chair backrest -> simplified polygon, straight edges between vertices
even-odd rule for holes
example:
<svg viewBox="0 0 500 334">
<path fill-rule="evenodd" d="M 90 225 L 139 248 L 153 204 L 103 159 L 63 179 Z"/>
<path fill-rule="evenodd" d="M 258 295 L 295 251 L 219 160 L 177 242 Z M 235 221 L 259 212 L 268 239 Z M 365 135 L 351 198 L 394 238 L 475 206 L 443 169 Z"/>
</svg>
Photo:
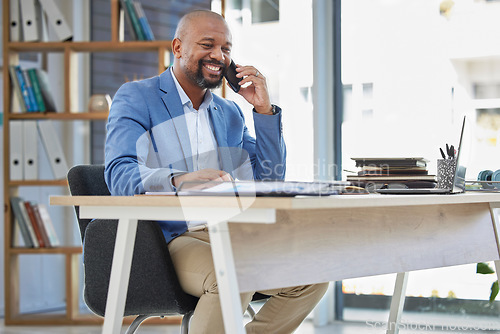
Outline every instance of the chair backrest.
<svg viewBox="0 0 500 334">
<path fill-rule="evenodd" d="M 110 194 L 104 179 L 104 165 L 77 165 L 72 167 L 67 174 L 67 178 L 71 195 L 76 196 L 109 196 Z M 81 236 L 83 242 L 86 228 L 91 219 L 79 219 L 79 207 L 75 207 L 75 211 L 78 218 Z"/>
</svg>

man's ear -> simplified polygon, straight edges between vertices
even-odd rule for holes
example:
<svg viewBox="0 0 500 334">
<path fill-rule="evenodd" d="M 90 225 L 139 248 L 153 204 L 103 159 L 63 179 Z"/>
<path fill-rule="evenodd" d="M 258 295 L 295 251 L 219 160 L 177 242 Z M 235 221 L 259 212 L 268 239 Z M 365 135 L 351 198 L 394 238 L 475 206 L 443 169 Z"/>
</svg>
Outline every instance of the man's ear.
<svg viewBox="0 0 500 334">
<path fill-rule="evenodd" d="M 176 38 L 174 38 L 174 39 L 172 42 L 172 52 L 174 56 L 174 57 L 178 58 L 182 57 L 181 56 L 182 43 L 180 39 Z"/>
</svg>

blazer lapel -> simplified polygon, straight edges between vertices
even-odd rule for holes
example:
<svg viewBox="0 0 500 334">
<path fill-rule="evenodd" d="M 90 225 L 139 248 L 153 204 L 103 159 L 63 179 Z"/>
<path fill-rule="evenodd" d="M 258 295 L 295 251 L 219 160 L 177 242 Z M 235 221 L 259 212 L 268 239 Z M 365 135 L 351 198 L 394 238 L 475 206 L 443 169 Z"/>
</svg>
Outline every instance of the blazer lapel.
<svg viewBox="0 0 500 334">
<path fill-rule="evenodd" d="M 183 107 L 169 68 L 160 75 L 160 85 L 159 89 L 166 94 L 161 97 L 173 123 L 181 146 L 188 170 L 190 172 L 194 171 L 193 165 L 191 145 L 185 117 Z"/>
<path fill-rule="evenodd" d="M 221 106 L 213 102 L 209 106 L 209 112 L 213 127 L 217 143 L 218 149 L 219 160 L 221 165 L 221 169 L 232 175 L 234 170 L 231 158 L 231 154 L 230 149 L 227 142 L 227 131 L 225 119 Z"/>
</svg>

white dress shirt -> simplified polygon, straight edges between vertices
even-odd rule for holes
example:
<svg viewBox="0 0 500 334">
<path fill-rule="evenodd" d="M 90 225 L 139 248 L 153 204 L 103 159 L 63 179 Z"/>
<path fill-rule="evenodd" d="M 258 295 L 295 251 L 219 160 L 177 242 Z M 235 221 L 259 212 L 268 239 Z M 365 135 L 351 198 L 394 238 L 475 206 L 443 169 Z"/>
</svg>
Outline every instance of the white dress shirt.
<svg viewBox="0 0 500 334">
<path fill-rule="evenodd" d="M 195 171 L 207 168 L 221 170 L 218 154 L 217 144 L 208 111 L 209 106 L 213 99 L 211 91 L 207 90 L 203 101 L 198 110 L 194 109 L 191 101 L 180 85 L 176 78 L 172 68 L 171 73 L 183 106 L 184 114 L 190 139 L 193 163 L 193 167 Z"/>
</svg>

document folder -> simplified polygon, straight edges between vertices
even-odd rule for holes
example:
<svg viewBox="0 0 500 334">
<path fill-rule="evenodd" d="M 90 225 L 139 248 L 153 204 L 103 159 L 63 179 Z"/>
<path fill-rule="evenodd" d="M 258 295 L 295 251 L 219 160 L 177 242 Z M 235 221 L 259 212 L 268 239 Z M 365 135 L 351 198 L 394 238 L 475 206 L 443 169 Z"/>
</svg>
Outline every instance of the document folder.
<svg viewBox="0 0 500 334">
<path fill-rule="evenodd" d="M 24 149 L 24 157 L 23 161 L 24 165 L 24 180 L 34 180 L 38 179 L 38 141 L 37 128 L 36 121 L 32 120 L 27 120 L 23 122 L 23 127 L 24 139 L 23 143 Z"/>
<path fill-rule="evenodd" d="M 61 11 L 53 0 L 39 0 L 44 12 L 46 13 L 48 23 L 52 28 L 56 36 L 59 41 L 66 41 L 72 39 L 72 31 L 64 17 Z"/>
<path fill-rule="evenodd" d="M 54 128 L 51 121 L 38 121 L 38 130 L 43 143 L 44 148 L 48 158 L 50 162 L 51 168 L 55 179 L 65 179 L 68 169 L 68 168 L 61 144 L 58 138 Z"/>
<path fill-rule="evenodd" d="M 38 32 L 39 27 L 37 15 L 36 6 L 35 0 L 19 0 L 20 2 L 21 15 L 23 35 L 23 39 L 25 42 L 34 41 L 39 41 L 39 30 Z"/>
<path fill-rule="evenodd" d="M 23 169 L 24 169 L 23 156 L 23 122 L 19 121 L 11 121 L 10 126 L 9 146 L 10 154 L 10 180 L 23 180 L 24 176 Z"/>
<path fill-rule="evenodd" d="M 19 4 L 19 0 L 10 0 L 10 9 L 9 7 L 10 13 L 10 41 L 13 42 L 17 42 L 21 40 L 20 17 Z"/>
</svg>

